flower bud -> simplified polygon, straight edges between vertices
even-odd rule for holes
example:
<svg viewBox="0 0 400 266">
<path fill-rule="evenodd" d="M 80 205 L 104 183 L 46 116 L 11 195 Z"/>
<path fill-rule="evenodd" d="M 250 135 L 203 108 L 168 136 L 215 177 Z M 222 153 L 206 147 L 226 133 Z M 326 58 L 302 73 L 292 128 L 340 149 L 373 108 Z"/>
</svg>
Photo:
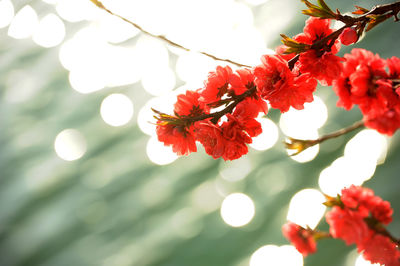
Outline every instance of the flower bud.
<svg viewBox="0 0 400 266">
<path fill-rule="evenodd" d="M 349 27 L 351 28 L 345 28 L 339 37 L 340 40 L 343 45 L 349 45 L 354 43 L 357 42 L 358 38 L 358 35 L 356 31 L 353 27 Z"/>
</svg>

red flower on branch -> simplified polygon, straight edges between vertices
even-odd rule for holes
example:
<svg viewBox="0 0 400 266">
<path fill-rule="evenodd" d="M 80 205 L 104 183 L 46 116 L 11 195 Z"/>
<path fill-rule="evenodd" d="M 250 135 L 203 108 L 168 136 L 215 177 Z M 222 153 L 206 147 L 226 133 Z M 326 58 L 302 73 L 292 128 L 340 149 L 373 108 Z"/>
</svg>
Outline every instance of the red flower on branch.
<svg viewBox="0 0 400 266">
<path fill-rule="evenodd" d="M 347 209 L 343 209 L 338 206 L 334 206 L 331 211 L 326 214 L 326 220 L 330 227 L 329 231 L 331 235 L 335 238 L 339 238 L 345 241 L 348 246 L 355 243 L 358 244 L 362 243 L 369 235 L 370 231 L 367 225 L 364 220 L 364 216 L 360 212 L 354 211 Z"/>
<path fill-rule="evenodd" d="M 301 73 L 309 73 L 320 82 L 323 86 L 331 85 L 333 80 L 339 76 L 341 71 L 341 64 L 342 58 L 334 55 L 340 50 L 340 42 L 337 40 L 331 40 L 326 43 L 323 43 L 315 47 L 315 43 L 316 43 L 334 32 L 330 27 L 330 19 L 322 19 L 314 17 L 310 17 L 307 21 L 302 33 L 295 36 L 293 39 L 301 43 L 313 45 L 310 49 L 300 54 L 300 56 L 296 66 Z"/>
<path fill-rule="evenodd" d="M 400 253 L 399 249 L 396 244 L 392 242 L 390 238 L 379 234 L 374 234 L 361 245 L 359 249 L 363 250 L 363 257 L 368 260 L 372 263 L 378 263 L 382 265 L 389 266 L 400 266 Z"/>
<path fill-rule="evenodd" d="M 286 60 L 281 55 L 266 55 L 262 57 L 262 65 L 255 67 L 254 72 L 257 89 L 263 99 L 268 100 L 272 107 L 278 109 L 282 112 L 288 111 L 291 106 L 297 109 L 304 109 L 304 102 L 311 102 L 313 99 L 313 93 L 317 85 L 317 81 L 308 74 L 300 74 L 292 72 L 289 68 Z"/>
<path fill-rule="evenodd" d="M 232 73 L 232 69 L 228 66 L 222 67 L 218 65 L 215 71 L 209 72 L 207 80 L 204 83 L 204 88 L 201 92 L 201 96 L 200 101 L 207 103 L 212 103 L 220 100 L 223 95 L 228 92 L 229 80 L 230 76 Z"/>
<path fill-rule="evenodd" d="M 290 222 L 288 222 L 282 226 L 282 230 L 283 234 L 295 247 L 303 256 L 307 256 L 309 254 L 315 253 L 317 249 L 316 248 L 316 243 L 313 237 L 312 231 L 310 230 L 305 229 L 302 227 L 294 223 Z"/>
<path fill-rule="evenodd" d="M 159 141 L 164 143 L 165 146 L 172 146 L 172 150 L 179 155 L 187 155 L 191 153 L 197 151 L 195 140 L 193 132 L 193 128 L 191 126 L 189 129 L 182 125 L 169 124 L 165 122 L 159 121 L 157 123 L 156 131 Z"/>
</svg>

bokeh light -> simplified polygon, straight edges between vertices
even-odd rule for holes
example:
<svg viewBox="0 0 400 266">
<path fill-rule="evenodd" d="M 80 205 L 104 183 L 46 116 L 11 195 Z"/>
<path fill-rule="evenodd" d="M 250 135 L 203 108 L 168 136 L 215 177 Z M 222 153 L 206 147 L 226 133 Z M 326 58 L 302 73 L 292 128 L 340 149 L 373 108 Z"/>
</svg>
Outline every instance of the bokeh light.
<svg viewBox="0 0 400 266">
<path fill-rule="evenodd" d="M 245 157 L 243 157 L 236 160 L 224 162 L 221 166 L 220 174 L 222 178 L 228 181 L 233 182 L 241 180 L 246 177 L 248 173 L 252 170 L 251 162 L 249 158 Z"/>
<path fill-rule="evenodd" d="M 100 112 L 103 119 L 106 123 L 112 126 L 116 127 L 124 125 L 128 123 L 131 119 L 133 115 L 134 110 L 132 101 L 126 96 L 122 94 L 111 94 L 104 99 L 101 104 Z"/>
<path fill-rule="evenodd" d="M 58 156 L 62 159 L 68 161 L 72 161 L 76 160 L 80 158 L 85 154 L 87 147 L 86 141 L 83 135 L 78 131 L 74 129 L 65 129 L 57 135 L 54 144 L 54 148 Z"/>
<path fill-rule="evenodd" d="M 146 150 L 149 160 L 154 163 L 160 165 L 166 165 L 171 163 L 175 161 L 178 157 L 172 150 L 173 149 L 169 146 L 164 146 L 164 144 L 158 141 L 157 137 L 151 137 L 148 142 Z"/>
<path fill-rule="evenodd" d="M 309 227 L 313 229 L 317 226 L 322 217 L 324 213 L 326 208 L 323 204 L 326 200 L 322 193 L 317 190 L 313 189 L 305 189 L 296 193 L 291 199 L 287 216 L 287 220 L 297 224 L 305 228 Z"/>
<path fill-rule="evenodd" d="M 221 207 L 220 213 L 222 218 L 223 218 L 224 222 L 233 227 L 240 227 L 245 225 L 249 223 L 253 219 L 255 212 L 255 207 L 252 199 L 248 196 L 242 193 L 234 193 L 227 196 L 223 201 Z"/>
<path fill-rule="evenodd" d="M 37 14 L 35 10 L 29 5 L 25 5 L 21 10 L 20 9 L 13 19 L 9 27 L 8 31 L 8 35 L 16 39 L 22 39 L 30 37 L 34 32 L 39 23 Z"/>
<path fill-rule="evenodd" d="M 292 246 L 286 245 L 282 246 L 270 245 L 265 245 L 256 250 L 251 256 L 249 266 L 264 266 L 268 265 L 279 266 L 303 266 L 303 256 Z"/>
<path fill-rule="evenodd" d="M 9 0 L 1 0 L 0 3 L 0 28 L 3 28 L 9 25 L 14 17 L 14 7 L 11 1 Z"/>
<path fill-rule="evenodd" d="M 47 48 L 56 46 L 60 44 L 64 40 L 65 34 L 65 27 L 62 21 L 57 15 L 53 14 L 49 14 L 45 16 L 45 17 L 41 19 L 35 32 L 33 36 L 33 41 L 39 45 Z"/>
<path fill-rule="evenodd" d="M 380 264 L 376 263 L 377 264 L 372 264 L 372 263 L 364 259 L 362 255 L 359 255 L 356 260 L 355 262 L 355 266 L 380 266 Z"/>
<path fill-rule="evenodd" d="M 279 135 L 278 128 L 274 122 L 267 118 L 262 117 L 257 119 L 261 124 L 263 132 L 252 140 L 252 142 L 249 146 L 256 150 L 263 151 L 269 149 L 275 145 L 279 137 Z"/>
<path fill-rule="evenodd" d="M 386 137 L 374 130 L 368 129 L 364 129 L 358 133 L 346 144 L 344 152 L 344 156 L 351 158 L 352 160 L 365 161 L 370 161 L 368 160 L 376 161 L 377 164 L 382 164 L 385 160 L 387 152 L 388 146 L 388 142 Z"/>
</svg>

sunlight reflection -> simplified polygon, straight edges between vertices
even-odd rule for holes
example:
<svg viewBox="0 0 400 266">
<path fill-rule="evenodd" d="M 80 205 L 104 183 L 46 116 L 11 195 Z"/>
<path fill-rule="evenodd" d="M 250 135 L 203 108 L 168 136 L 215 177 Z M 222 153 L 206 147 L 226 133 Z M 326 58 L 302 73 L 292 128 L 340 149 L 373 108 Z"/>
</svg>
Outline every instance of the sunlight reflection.
<svg viewBox="0 0 400 266">
<path fill-rule="evenodd" d="M 101 104 L 100 112 L 103 119 L 106 123 L 112 126 L 116 127 L 124 125 L 128 123 L 131 119 L 133 115 L 133 104 L 131 100 L 126 96 L 122 94 L 111 94 L 104 99 Z"/>
<path fill-rule="evenodd" d="M 39 22 L 38 17 L 36 12 L 31 6 L 27 5 L 20 10 L 18 12 L 13 19 L 10 26 L 8 30 L 8 35 L 16 39 L 22 39 L 30 37 L 34 32 Z"/>
<path fill-rule="evenodd" d="M 251 198 L 244 194 L 240 193 L 234 193 L 227 196 L 222 203 L 220 212 L 222 219 L 223 217 L 224 222 L 233 227 L 240 227 L 245 225 L 249 223 L 253 219 L 255 212 L 255 207 L 253 202 Z"/>
<path fill-rule="evenodd" d="M 287 220 L 297 224 L 305 228 L 309 227 L 313 229 L 317 226 L 323 215 L 325 211 L 326 207 L 322 203 L 326 201 L 322 193 L 317 190 L 313 189 L 305 189 L 296 193 L 291 199 L 287 216 Z"/>
<path fill-rule="evenodd" d="M 65 34 L 65 27 L 62 21 L 57 15 L 53 14 L 49 14 L 40 20 L 38 27 L 33 36 L 33 41 L 39 45 L 47 48 L 56 46 L 60 44 L 64 40 Z"/>
<path fill-rule="evenodd" d="M 86 145 L 86 141 L 83 135 L 78 131 L 74 129 L 66 129 L 59 133 L 56 138 L 54 144 L 54 148 L 58 156 L 62 159 L 68 161 L 72 161 L 76 160 L 80 158 L 85 154 L 87 146 Z"/>
<path fill-rule="evenodd" d="M 148 158 L 154 163 L 160 165 L 166 165 L 171 163 L 175 161 L 178 157 L 172 150 L 173 149 L 169 146 L 164 146 L 164 144 L 158 141 L 157 137 L 151 137 L 148 142 L 147 144 L 147 148 L 146 149 Z"/>
<path fill-rule="evenodd" d="M 9 25 L 14 17 L 14 7 L 11 1 L 9 0 L 3 0 L 1 1 L 0 2 L 0 28 L 3 28 Z"/>
<path fill-rule="evenodd" d="M 252 255 L 250 259 L 250 266 L 264 266 L 268 265 L 279 266 L 303 266 L 303 257 L 293 246 L 287 245 L 282 246 L 270 245 L 265 245 L 256 250 Z"/>
</svg>

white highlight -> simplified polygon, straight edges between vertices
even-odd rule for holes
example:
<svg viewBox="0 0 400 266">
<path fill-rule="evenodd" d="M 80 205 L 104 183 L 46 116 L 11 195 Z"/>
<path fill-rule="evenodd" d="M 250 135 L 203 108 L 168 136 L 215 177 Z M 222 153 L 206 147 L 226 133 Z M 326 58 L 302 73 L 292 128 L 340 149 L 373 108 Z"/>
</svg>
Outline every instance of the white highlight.
<svg viewBox="0 0 400 266">
<path fill-rule="evenodd" d="M 276 143 L 278 139 L 279 135 L 278 128 L 274 122 L 267 118 L 259 118 L 257 119 L 261 124 L 263 132 L 259 135 L 253 139 L 252 143 L 249 146 L 256 150 L 257 150 L 261 151 L 266 150 L 274 146 Z"/>
<path fill-rule="evenodd" d="M 142 81 L 143 88 L 152 95 L 156 96 L 160 96 L 168 93 L 174 89 L 176 83 L 175 74 L 169 67 L 155 67 L 151 71 L 147 71 L 143 74 Z"/>
<path fill-rule="evenodd" d="M 224 179 L 231 182 L 235 182 L 241 180 L 246 177 L 249 172 L 250 172 L 252 168 L 251 165 L 251 161 L 246 157 L 242 157 L 242 158 L 232 161 L 227 161 L 223 164 L 223 168 L 220 170 L 220 174 L 222 177 Z"/>
<path fill-rule="evenodd" d="M 364 182 L 372 177 L 374 173 L 376 166 L 376 162 L 371 160 L 355 160 L 351 158 L 345 156 L 337 159 L 328 167 L 323 170 L 320 174 L 319 181 L 319 185 L 322 191 L 326 194 L 331 196 L 335 196 L 338 194 L 340 194 L 342 189 L 349 186 L 354 185 L 360 186 Z"/>
<path fill-rule="evenodd" d="M 38 21 L 38 17 L 36 12 L 31 6 L 27 5 L 26 5 L 17 13 L 12 21 L 10 26 L 8 30 L 8 35 L 16 39 L 22 39 L 30 37 L 34 32 L 39 22 Z"/>
<path fill-rule="evenodd" d="M 289 209 L 287 217 L 288 220 L 301 226 L 305 228 L 309 227 L 313 229 L 317 226 L 323 215 L 325 211 L 326 207 L 322 204 L 326 201 L 324 196 L 318 190 L 312 189 L 305 189 L 296 193 L 292 198 L 290 202 Z"/>
<path fill-rule="evenodd" d="M 87 147 L 85 138 L 80 132 L 74 129 L 66 129 L 59 133 L 56 138 L 54 143 L 54 147 L 57 154 L 61 159 L 68 161 L 73 161 L 78 159 L 82 157 L 86 151 Z"/>
<path fill-rule="evenodd" d="M 3 28 L 9 25 L 14 17 L 14 7 L 11 1 L 9 0 L 3 0 L 1 1 L 0 2 L 0 28 Z"/>
<path fill-rule="evenodd" d="M 375 171 L 376 165 L 384 162 L 386 155 L 388 146 L 386 137 L 385 137 L 374 130 L 367 129 L 361 131 L 346 144 L 344 156 L 339 158 L 321 172 L 319 179 L 319 186 L 324 193 L 331 196 L 335 196 L 340 193 L 343 188 L 355 185 L 359 186 L 372 177 Z"/>
<path fill-rule="evenodd" d="M 282 114 L 280 120 L 280 126 L 285 135 L 296 138 L 300 138 L 304 135 L 306 135 L 310 132 L 314 132 L 318 129 L 322 127 L 325 123 L 328 117 L 327 108 L 323 101 L 318 97 L 314 95 L 314 101 L 310 103 L 304 103 L 304 110 L 297 110 L 292 108 L 287 112 Z"/>
<path fill-rule="evenodd" d="M 254 216 L 255 212 L 255 207 L 253 202 L 251 198 L 244 194 L 240 193 L 235 193 L 227 196 L 224 200 L 221 206 L 220 214 L 224 221 L 224 222 L 233 227 L 239 227 L 243 226 L 247 224 L 251 221 Z"/>
<path fill-rule="evenodd" d="M 282 246 L 270 245 L 265 245 L 256 250 L 251 256 L 249 266 L 264 266 L 268 265 L 279 266 L 303 266 L 303 257 L 293 246 L 287 245 Z"/>
<path fill-rule="evenodd" d="M 380 266 L 380 264 L 376 263 L 378 264 L 373 264 L 370 262 L 364 259 L 362 255 L 359 255 L 356 260 L 355 262 L 355 266 Z"/>
<path fill-rule="evenodd" d="M 379 164 L 382 164 L 385 160 L 387 152 L 388 147 L 387 138 L 383 135 L 374 130 L 366 129 L 361 131 L 349 141 L 346 145 L 344 153 L 346 157 L 348 157 L 354 160 L 360 160 L 358 161 L 369 160 L 375 161 Z"/>
<path fill-rule="evenodd" d="M 156 138 L 155 136 L 150 138 L 147 144 L 146 150 L 148 158 L 154 163 L 160 165 L 166 165 L 171 163 L 175 161 L 178 157 L 172 150 L 173 149 L 169 146 L 164 146 L 164 144 L 158 141 L 157 136 Z"/>
<path fill-rule="evenodd" d="M 57 15 L 53 14 L 49 14 L 43 18 L 39 23 L 38 27 L 33 36 L 33 41 L 39 45 L 47 48 L 56 46 L 60 44 L 64 39 L 66 34 L 65 29 L 64 23 L 62 21 Z"/>
<path fill-rule="evenodd" d="M 108 124 L 115 127 L 124 125 L 128 123 L 131 119 L 133 115 L 134 110 L 132 101 L 126 96 L 122 94 L 111 94 L 105 98 L 102 102 L 100 110 L 101 115 L 103 120 Z"/>
<path fill-rule="evenodd" d="M 59 0 L 57 4 L 56 9 L 57 13 L 65 20 L 72 22 L 78 22 L 87 19 L 91 19 L 95 17 L 98 12 L 100 12 L 96 6 L 90 1 L 74 0 Z"/>
</svg>

